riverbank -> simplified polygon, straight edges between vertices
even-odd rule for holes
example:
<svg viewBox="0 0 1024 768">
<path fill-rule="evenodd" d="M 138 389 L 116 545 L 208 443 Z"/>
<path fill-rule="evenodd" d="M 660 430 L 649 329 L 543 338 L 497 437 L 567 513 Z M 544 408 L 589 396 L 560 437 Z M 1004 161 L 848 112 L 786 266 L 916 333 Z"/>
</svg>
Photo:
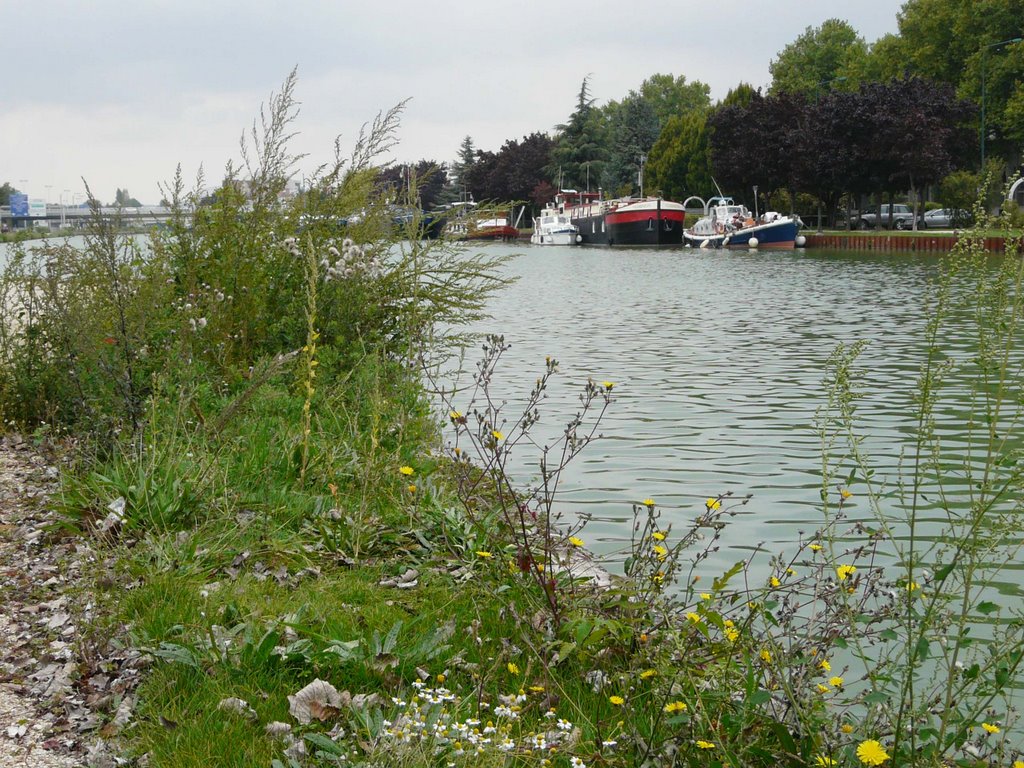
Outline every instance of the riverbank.
<svg viewBox="0 0 1024 768">
<path fill-rule="evenodd" d="M 919 231 L 891 232 L 835 232 L 813 233 L 805 230 L 806 248 L 838 248 L 859 251 L 867 250 L 886 251 L 903 251 L 932 253 L 951 252 L 960 240 L 966 237 L 968 233 Z M 1003 235 L 983 237 L 984 247 L 991 252 L 1001 253 L 1006 250 L 1007 237 Z"/>
</svg>

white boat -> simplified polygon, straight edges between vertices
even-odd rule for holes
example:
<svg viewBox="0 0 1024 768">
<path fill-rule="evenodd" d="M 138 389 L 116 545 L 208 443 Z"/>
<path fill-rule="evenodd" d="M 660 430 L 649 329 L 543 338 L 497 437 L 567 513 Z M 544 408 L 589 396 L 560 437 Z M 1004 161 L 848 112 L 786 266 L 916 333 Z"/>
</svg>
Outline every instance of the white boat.
<svg viewBox="0 0 1024 768">
<path fill-rule="evenodd" d="M 539 245 L 573 245 L 579 243 L 581 239 L 578 228 L 572 224 L 568 215 L 550 203 L 542 211 L 540 216 L 533 219 L 533 232 L 531 236 L 531 243 Z"/>
</svg>

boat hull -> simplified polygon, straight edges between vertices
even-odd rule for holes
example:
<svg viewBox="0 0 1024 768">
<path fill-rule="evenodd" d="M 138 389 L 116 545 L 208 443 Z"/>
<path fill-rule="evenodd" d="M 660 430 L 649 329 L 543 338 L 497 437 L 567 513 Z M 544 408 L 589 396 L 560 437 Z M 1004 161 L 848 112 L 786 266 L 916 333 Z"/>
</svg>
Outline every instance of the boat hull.
<svg viewBox="0 0 1024 768">
<path fill-rule="evenodd" d="M 579 236 L 576 231 L 566 231 L 564 232 L 534 232 L 531 236 L 531 243 L 537 245 L 574 245 L 580 242 Z"/>
<path fill-rule="evenodd" d="M 737 230 L 723 234 L 707 234 L 686 230 L 683 235 L 686 244 L 696 247 L 746 249 L 752 247 L 750 243 L 751 238 L 757 238 L 757 248 L 780 249 L 794 249 L 799 227 L 795 221 L 788 219 Z"/>
<path fill-rule="evenodd" d="M 580 241 L 584 244 L 626 247 L 645 246 L 677 246 L 682 245 L 685 213 L 680 204 L 659 200 L 641 200 L 604 211 L 593 212 L 597 205 L 586 206 L 586 214 L 580 214 L 579 210 L 570 212 L 571 220 L 579 229 Z"/>
</svg>

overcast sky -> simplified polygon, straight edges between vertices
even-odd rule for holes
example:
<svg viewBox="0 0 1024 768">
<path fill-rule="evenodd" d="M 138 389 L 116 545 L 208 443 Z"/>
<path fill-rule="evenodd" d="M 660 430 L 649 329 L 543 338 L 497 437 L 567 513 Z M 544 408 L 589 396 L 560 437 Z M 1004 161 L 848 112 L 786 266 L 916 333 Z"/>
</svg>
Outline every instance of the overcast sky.
<svg viewBox="0 0 1024 768">
<path fill-rule="evenodd" d="M 464 136 L 471 136 L 477 149 L 497 150 L 505 140 L 552 129 L 572 112 L 582 79 L 589 74 L 596 103 L 621 98 L 653 73 L 669 73 L 708 83 L 716 100 L 742 80 L 760 88 L 770 84 L 769 64 L 778 52 L 806 29 L 833 17 L 846 20 L 869 42 L 897 29 L 896 15 L 902 3 L 891 0 L 776 0 L 741 4 L 663 0 L 470 2 L 391 0 L 253 0 L 243 3 L 189 0 L 92 1 L 0 0 L 0 48 L 5 72 L 0 85 L 0 179 L 49 202 L 71 201 L 86 181 L 103 202 L 111 201 L 118 186 L 147 204 L 160 200 L 159 182 L 170 179 L 178 162 L 190 179 L 202 164 L 208 180 L 219 181 L 226 161 L 239 158 L 238 137 L 294 66 L 298 67 L 297 97 L 302 103 L 293 150 L 309 154 L 300 171 L 330 159 L 335 135 L 349 148 L 362 123 L 410 96 L 394 159 L 452 161 Z"/>
</svg>

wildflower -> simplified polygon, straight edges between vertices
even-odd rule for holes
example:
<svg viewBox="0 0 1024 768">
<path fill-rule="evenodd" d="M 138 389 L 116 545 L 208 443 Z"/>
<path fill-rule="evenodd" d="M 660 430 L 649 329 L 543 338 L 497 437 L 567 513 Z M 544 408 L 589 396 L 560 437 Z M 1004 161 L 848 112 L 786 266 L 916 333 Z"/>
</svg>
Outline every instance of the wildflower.
<svg viewBox="0 0 1024 768">
<path fill-rule="evenodd" d="M 606 381 L 602 381 L 602 385 L 606 390 L 610 391 L 612 390 L 614 386 L 614 382 Z"/>
<path fill-rule="evenodd" d="M 513 662 L 507 662 L 507 668 L 508 672 L 514 675 L 519 675 L 520 671 L 519 667 Z"/>
<path fill-rule="evenodd" d="M 641 672 L 639 676 L 641 680 L 646 680 L 656 675 L 657 674 L 656 670 L 648 669 Z"/>
<path fill-rule="evenodd" d="M 706 506 L 709 511 L 716 511 L 721 507 L 721 503 L 719 499 L 715 498 L 708 498 L 706 501 Z"/>
<path fill-rule="evenodd" d="M 701 623 L 702 619 L 700 615 L 691 611 L 686 614 L 686 618 L 695 624 Z"/>
<path fill-rule="evenodd" d="M 488 551 L 476 551 L 476 555 L 481 558 L 488 559 L 492 557 L 492 553 Z"/>
<path fill-rule="evenodd" d="M 586 768 L 584 761 L 580 758 L 576 756 L 571 756 L 570 760 L 570 764 L 571 768 Z"/>
<path fill-rule="evenodd" d="M 409 484 L 407 487 L 407 491 L 411 494 L 415 493 L 418 487 L 414 484 Z"/>
<path fill-rule="evenodd" d="M 773 576 L 770 579 L 770 585 L 774 588 L 778 588 L 781 584 L 781 582 L 777 577 Z"/>
<path fill-rule="evenodd" d="M 828 681 L 830 685 L 836 688 L 841 688 L 844 683 L 844 678 L 840 676 L 833 676 Z"/>
<path fill-rule="evenodd" d="M 881 744 L 876 740 L 870 739 L 860 743 L 857 748 L 856 753 L 861 762 L 869 766 L 878 766 L 891 758 Z"/>
<path fill-rule="evenodd" d="M 855 573 L 857 569 L 852 565 L 841 565 L 837 567 L 836 571 L 839 581 L 844 581 Z"/>
<path fill-rule="evenodd" d="M 994 734 L 999 733 L 1001 728 L 997 725 L 984 722 L 980 725 L 986 732 L 990 734 Z"/>
<path fill-rule="evenodd" d="M 739 635 L 739 631 L 731 627 L 727 627 L 724 631 L 725 636 L 729 642 L 734 642 L 738 639 Z"/>
<path fill-rule="evenodd" d="M 907 591 L 911 593 L 921 588 L 919 586 L 915 581 L 910 581 L 906 586 Z"/>
<path fill-rule="evenodd" d="M 823 684 L 819 683 L 817 687 L 818 692 L 823 694 L 827 693 L 831 690 L 828 685 Z"/>
<path fill-rule="evenodd" d="M 705 593 L 700 593 L 700 598 L 705 601 L 709 601 L 712 599 L 712 595 L 709 593 L 703 592 Z"/>
<path fill-rule="evenodd" d="M 851 734 L 854 730 L 853 726 L 847 723 L 843 723 L 840 727 L 841 732 L 845 734 Z M 1020 767 L 1024 768 L 1024 766 Z"/>
<path fill-rule="evenodd" d="M 652 538 L 657 541 L 663 541 L 666 539 L 666 535 L 660 531 L 656 531 L 651 534 Z"/>
<path fill-rule="evenodd" d="M 821 545 L 817 543 L 813 543 L 809 545 L 809 550 L 810 548 L 813 552 L 817 552 L 821 550 L 822 550 L 822 545 Z"/>
<path fill-rule="evenodd" d="M 622 697 L 617 695 L 613 695 L 609 697 L 610 703 L 616 706 L 620 706 L 624 704 L 626 700 Z"/>
<path fill-rule="evenodd" d="M 642 503 L 646 506 L 650 507 L 654 507 L 655 505 L 655 501 L 650 498 L 646 498 L 648 499 L 644 499 Z"/>
<path fill-rule="evenodd" d="M 664 546 L 658 545 L 652 546 L 652 551 L 657 555 L 659 560 L 664 560 L 667 556 L 667 550 Z"/>
<path fill-rule="evenodd" d="M 826 672 L 830 672 L 832 668 L 828 660 L 824 658 L 820 663 L 820 668 Z"/>
<path fill-rule="evenodd" d="M 456 410 L 452 410 L 449 414 L 449 418 L 453 421 L 458 421 L 464 418 L 464 415 L 460 412 Z"/>
<path fill-rule="evenodd" d="M 655 582 L 660 584 L 664 579 L 665 574 L 661 571 L 659 571 L 652 577 Z"/>
<path fill-rule="evenodd" d="M 538 685 L 533 685 L 535 686 L 530 686 L 529 690 L 534 693 L 541 693 L 545 691 L 544 686 Z"/>
<path fill-rule="evenodd" d="M 697 740 L 695 743 L 698 748 L 705 750 L 714 749 L 716 746 L 714 742 L 712 742 L 701 740 Z"/>
<path fill-rule="evenodd" d="M 571 731 L 573 726 L 571 721 L 566 720 L 561 718 L 556 722 L 556 727 L 561 731 L 566 732 Z"/>
<path fill-rule="evenodd" d="M 602 747 L 608 748 L 612 748 L 617 746 L 617 740 L 607 739 L 602 741 Z"/>
<path fill-rule="evenodd" d="M 772 660 L 771 653 L 766 649 L 762 649 L 759 655 L 762 661 L 767 664 L 770 664 Z"/>
<path fill-rule="evenodd" d="M 410 466 L 406 466 L 399 467 L 399 471 L 402 475 L 409 476 L 413 475 L 416 471 Z"/>
<path fill-rule="evenodd" d="M 853 494 L 848 490 L 844 488 L 845 489 L 842 489 L 840 493 L 841 497 L 845 500 L 850 498 Z"/>
<path fill-rule="evenodd" d="M 584 546 L 583 540 L 575 536 L 570 536 L 568 540 L 571 545 L 575 547 L 580 547 Z"/>
<path fill-rule="evenodd" d="M 830 757 L 818 755 L 815 761 L 815 765 L 821 768 L 832 768 L 837 765 L 836 761 Z"/>
<path fill-rule="evenodd" d="M 1017 760 L 1013 762 L 1012 768 L 1024 768 L 1024 760 Z"/>
<path fill-rule="evenodd" d="M 663 709 L 665 713 L 672 714 L 680 712 L 685 712 L 687 709 L 687 703 L 680 701 L 674 701 L 666 704 Z"/>
<path fill-rule="evenodd" d="M 492 437 L 497 441 L 500 441 L 504 439 L 503 433 L 497 430 L 493 430 L 491 433 Z"/>
<path fill-rule="evenodd" d="M 790 576 L 794 576 L 797 574 L 796 573 L 795 569 L 791 568 L 787 568 L 786 573 L 786 574 Z"/>
</svg>

